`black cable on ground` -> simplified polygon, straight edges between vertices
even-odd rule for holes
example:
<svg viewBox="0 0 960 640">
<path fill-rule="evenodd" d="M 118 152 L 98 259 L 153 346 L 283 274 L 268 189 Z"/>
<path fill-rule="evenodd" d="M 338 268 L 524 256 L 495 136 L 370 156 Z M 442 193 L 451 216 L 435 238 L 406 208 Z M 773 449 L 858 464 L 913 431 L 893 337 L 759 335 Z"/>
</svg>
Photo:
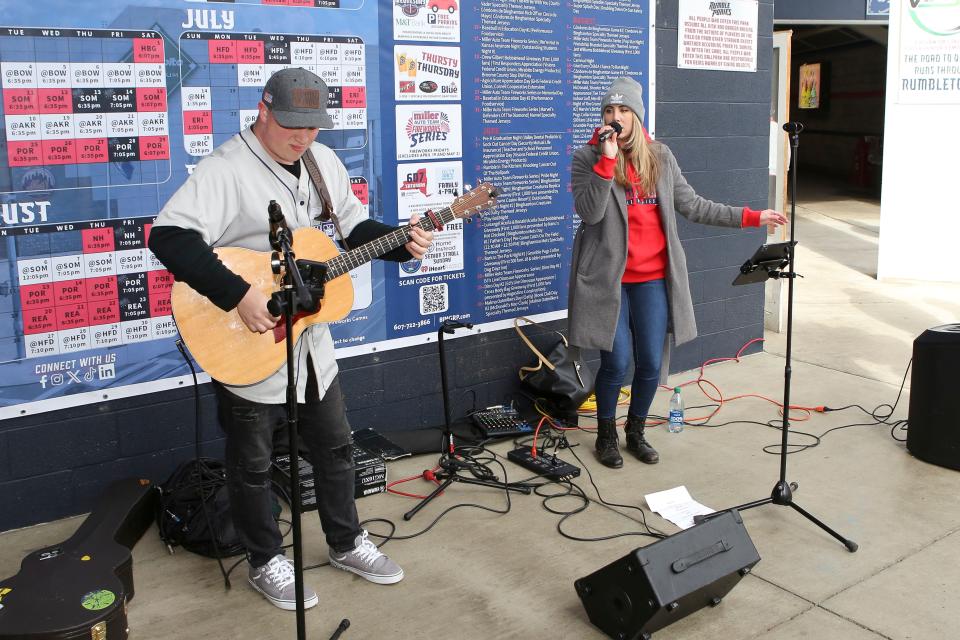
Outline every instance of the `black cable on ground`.
<svg viewBox="0 0 960 640">
<path fill-rule="evenodd" d="M 456 509 L 470 507 L 498 514 L 505 514 L 511 512 L 512 504 L 509 490 L 504 488 L 503 493 L 506 500 L 506 506 L 502 509 L 474 503 L 457 503 L 445 509 L 426 527 L 412 534 L 396 535 L 397 526 L 394 522 L 386 518 L 375 517 L 361 521 L 361 526 L 376 522 L 382 523 L 389 527 L 389 533 L 380 533 L 367 529 L 369 536 L 383 540 L 377 547 L 381 547 L 393 540 L 409 540 L 423 535 L 432 529 L 449 513 Z M 482 458 L 464 452 L 471 451 L 482 452 L 481 448 L 471 447 L 466 450 L 458 447 L 458 459 L 468 464 L 468 469 L 474 477 L 481 479 L 492 479 L 496 474 L 487 466 L 490 462 L 498 465 L 503 474 L 504 482 L 508 482 L 506 467 L 494 457 Z M 329 561 L 304 567 L 304 571 L 322 567 L 330 565 Z"/>
<path fill-rule="evenodd" d="M 890 436 L 898 442 L 905 442 L 906 438 L 901 439 L 896 436 L 895 431 L 906 431 L 908 427 L 908 419 L 890 420 L 902 396 L 908 374 L 912 365 L 912 357 L 905 370 L 894 404 L 882 403 L 870 411 L 858 404 L 853 404 L 835 408 L 825 407 L 825 411 L 834 412 L 853 408 L 858 409 L 872 418 L 874 422 L 848 424 L 833 428 L 823 433 L 821 438 L 832 431 L 857 426 L 873 426 L 882 424 L 891 426 Z"/>
<path fill-rule="evenodd" d="M 211 471 L 205 462 L 201 454 L 200 419 L 201 415 L 198 378 L 191 359 L 187 353 L 182 339 L 177 339 L 176 345 L 180 353 L 190 370 L 193 383 L 194 405 L 194 423 L 196 463 L 198 472 L 208 477 L 215 472 Z M 201 490 L 201 495 L 205 497 L 200 501 L 218 565 L 224 580 L 225 589 L 231 589 L 229 574 L 225 569 L 222 559 L 222 554 L 217 540 L 219 531 L 213 528 L 205 492 Z M 212 493 L 215 497 L 216 490 Z"/>
</svg>

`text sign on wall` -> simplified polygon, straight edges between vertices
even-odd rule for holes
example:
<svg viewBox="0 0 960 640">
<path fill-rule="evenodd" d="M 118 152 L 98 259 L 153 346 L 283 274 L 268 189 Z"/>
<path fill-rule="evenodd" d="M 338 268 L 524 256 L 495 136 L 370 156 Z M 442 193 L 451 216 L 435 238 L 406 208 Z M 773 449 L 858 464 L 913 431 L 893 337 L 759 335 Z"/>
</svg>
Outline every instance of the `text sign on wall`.
<svg viewBox="0 0 960 640">
<path fill-rule="evenodd" d="M 758 0 L 679 0 L 678 68 L 755 72 L 757 67 Z"/>
<path fill-rule="evenodd" d="M 940 3 L 920 3 L 915 6 L 910 2 L 903 8 L 908 14 L 901 23 L 898 80 L 898 102 L 902 104 L 951 104 L 960 103 L 960 3 L 951 5 Z"/>
</svg>

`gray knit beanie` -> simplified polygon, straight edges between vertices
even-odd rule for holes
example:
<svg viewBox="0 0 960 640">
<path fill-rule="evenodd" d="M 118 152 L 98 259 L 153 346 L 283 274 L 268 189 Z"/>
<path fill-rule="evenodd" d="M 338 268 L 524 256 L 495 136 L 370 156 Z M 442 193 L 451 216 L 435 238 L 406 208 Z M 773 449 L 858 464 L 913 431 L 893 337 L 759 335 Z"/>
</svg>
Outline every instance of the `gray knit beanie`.
<svg viewBox="0 0 960 640">
<path fill-rule="evenodd" d="M 623 105 L 629 108 L 637 115 L 638 119 L 642 122 L 644 118 L 645 111 L 643 100 L 643 90 L 641 85 L 633 79 L 629 77 L 621 77 L 614 81 L 606 93 L 601 102 L 601 113 L 609 105 Z"/>
</svg>

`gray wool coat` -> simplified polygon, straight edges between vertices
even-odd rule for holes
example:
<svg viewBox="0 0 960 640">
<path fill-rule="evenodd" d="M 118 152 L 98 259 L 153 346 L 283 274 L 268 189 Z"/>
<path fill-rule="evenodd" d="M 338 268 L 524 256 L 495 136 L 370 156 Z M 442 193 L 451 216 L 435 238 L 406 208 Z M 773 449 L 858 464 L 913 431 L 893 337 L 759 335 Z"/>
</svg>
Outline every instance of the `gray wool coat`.
<svg viewBox="0 0 960 640">
<path fill-rule="evenodd" d="M 621 281 L 627 259 L 627 210 L 625 189 L 614 181 L 601 178 L 593 169 L 600 154 L 598 145 L 586 145 L 575 152 L 572 162 L 572 189 L 575 210 L 582 220 L 574 239 L 568 301 L 569 315 L 568 333 L 571 344 L 587 349 L 612 350 L 620 306 Z M 694 222 L 740 228 L 743 209 L 713 202 L 697 195 L 685 180 L 671 151 L 664 144 L 653 142 L 652 147 L 659 159 L 660 175 L 657 184 L 660 217 L 666 240 L 668 260 L 666 275 L 669 314 L 668 333 L 664 349 L 662 379 L 668 371 L 671 343 L 679 345 L 694 339 L 697 332 L 685 256 L 677 231 L 676 213 Z"/>
</svg>

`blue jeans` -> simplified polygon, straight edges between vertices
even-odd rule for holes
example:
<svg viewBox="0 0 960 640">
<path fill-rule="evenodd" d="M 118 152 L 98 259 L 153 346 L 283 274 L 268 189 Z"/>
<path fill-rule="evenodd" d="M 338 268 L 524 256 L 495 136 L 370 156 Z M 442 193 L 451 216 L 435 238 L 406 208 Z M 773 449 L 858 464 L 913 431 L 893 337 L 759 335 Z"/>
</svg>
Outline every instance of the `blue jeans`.
<svg viewBox="0 0 960 640">
<path fill-rule="evenodd" d="M 240 539 L 246 548 L 251 566 L 260 567 L 282 551 L 282 537 L 273 514 L 271 472 L 274 432 L 282 428 L 286 437 L 286 405 L 262 404 L 246 400 L 230 392 L 218 383 L 214 383 L 220 423 L 226 433 L 226 477 L 231 513 Z M 316 381 L 310 365 L 305 404 L 298 404 L 298 433 L 310 451 L 319 516 L 329 547 L 337 552 L 353 550 L 356 536 L 361 533 L 354 495 L 355 475 L 352 454 L 352 439 L 338 378 L 330 386 L 323 398 L 319 398 Z"/>
<path fill-rule="evenodd" d="M 629 414 L 642 418 L 646 417 L 658 386 L 668 321 L 668 307 L 665 280 L 660 279 L 641 283 L 622 284 L 620 311 L 612 351 L 601 351 L 601 365 L 596 377 L 595 390 L 598 419 L 615 418 L 619 393 L 632 358 L 634 365 Z"/>
</svg>

